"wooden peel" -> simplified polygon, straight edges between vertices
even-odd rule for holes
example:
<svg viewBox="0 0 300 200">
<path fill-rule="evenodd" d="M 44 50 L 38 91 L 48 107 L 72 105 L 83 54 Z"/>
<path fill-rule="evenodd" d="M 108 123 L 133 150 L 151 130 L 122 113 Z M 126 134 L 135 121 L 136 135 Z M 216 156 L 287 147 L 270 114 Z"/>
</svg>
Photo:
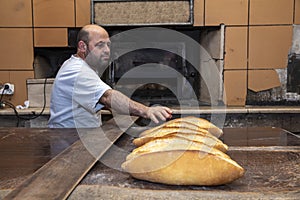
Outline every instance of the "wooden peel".
<svg viewBox="0 0 300 200">
<path fill-rule="evenodd" d="M 127 120 L 129 116 L 118 116 L 117 123 L 114 118 L 106 122 L 102 126 L 100 132 L 105 133 L 99 139 L 99 134 L 92 134 L 97 132 L 97 129 L 81 129 L 80 131 L 93 132 L 87 135 L 86 141 L 93 141 L 98 145 L 93 146 L 93 156 L 85 146 L 87 144 L 79 140 L 72 145 L 60 154 L 51 160 L 38 170 L 29 178 L 26 180 L 11 192 L 4 198 L 5 200 L 12 199 L 32 200 L 37 199 L 66 199 L 85 175 L 113 144 L 124 132 L 123 130 L 129 128 L 139 117 L 131 117 L 130 121 Z M 121 131 L 119 127 L 123 127 Z"/>
</svg>

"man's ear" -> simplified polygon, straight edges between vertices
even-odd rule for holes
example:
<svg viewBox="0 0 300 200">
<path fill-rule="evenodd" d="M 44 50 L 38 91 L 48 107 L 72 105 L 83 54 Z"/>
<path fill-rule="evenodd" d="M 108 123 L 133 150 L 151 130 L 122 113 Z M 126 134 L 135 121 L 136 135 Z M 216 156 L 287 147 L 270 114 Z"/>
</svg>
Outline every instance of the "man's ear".
<svg viewBox="0 0 300 200">
<path fill-rule="evenodd" d="M 83 52 L 85 52 L 87 49 L 87 45 L 85 43 L 85 41 L 84 43 L 81 39 L 78 43 L 78 49 Z"/>
</svg>

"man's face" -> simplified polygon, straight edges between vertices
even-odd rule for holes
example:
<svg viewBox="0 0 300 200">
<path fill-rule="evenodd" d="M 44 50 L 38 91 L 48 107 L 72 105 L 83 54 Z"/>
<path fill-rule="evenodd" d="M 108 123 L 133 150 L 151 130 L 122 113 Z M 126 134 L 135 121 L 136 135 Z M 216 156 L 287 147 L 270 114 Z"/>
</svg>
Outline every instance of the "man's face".
<svg viewBox="0 0 300 200">
<path fill-rule="evenodd" d="M 89 38 L 90 40 L 87 49 L 87 54 L 86 59 L 85 59 L 88 64 L 95 69 L 99 70 L 104 69 L 108 66 L 110 55 L 110 47 L 111 43 L 108 35 L 107 32 L 102 32 L 96 31 L 90 33 Z"/>
</svg>

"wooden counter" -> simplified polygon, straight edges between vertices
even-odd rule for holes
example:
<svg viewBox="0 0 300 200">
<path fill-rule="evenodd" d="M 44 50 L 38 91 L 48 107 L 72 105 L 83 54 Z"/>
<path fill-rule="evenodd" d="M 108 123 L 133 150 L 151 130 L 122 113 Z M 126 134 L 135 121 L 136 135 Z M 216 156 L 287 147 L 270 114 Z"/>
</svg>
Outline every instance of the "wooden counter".
<svg viewBox="0 0 300 200">
<path fill-rule="evenodd" d="M 246 173 L 244 177 L 228 185 L 213 187 L 186 186 L 186 187 L 155 184 L 134 179 L 127 174 L 109 166 L 109 163 L 117 163 L 118 156 L 113 150 L 109 150 L 104 156 L 100 162 L 98 162 L 76 188 L 68 199 L 89 199 L 128 198 L 137 199 L 141 198 L 170 199 L 216 199 L 220 198 L 233 199 L 285 199 L 283 198 L 295 199 L 299 196 L 300 186 L 299 178 L 300 170 L 300 137 L 278 128 L 260 127 L 262 128 L 224 128 L 224 135 L 221 139 L 229 146 L 229 155 L 246 169 Z M 65 149 L 78 140 L 77 129 L 71 129 L 23 128 L 0 128 L 0 199 L 25 180 L 31 176 L 37 170 Z M 131 133 L 129 135 L 125 134 L 116 142 L 116 146 L 126 151 L 130 152 L 133 147 L 131 143 L 131 135 L 135 135 Z M 139 127 L 129 129 L 128 132 L 139 132 Z"/>
</svg>

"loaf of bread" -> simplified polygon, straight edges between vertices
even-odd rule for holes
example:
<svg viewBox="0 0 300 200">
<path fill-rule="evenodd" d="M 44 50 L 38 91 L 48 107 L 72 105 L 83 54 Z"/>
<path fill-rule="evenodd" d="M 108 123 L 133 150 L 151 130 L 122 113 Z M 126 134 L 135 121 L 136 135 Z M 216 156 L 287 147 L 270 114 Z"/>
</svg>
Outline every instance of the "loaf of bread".
<svg viewBox="0 0 300 200">
<path fill-rule="evenodd" d="M 223 133 L 223 131 L 219 128 L 210 122 L 205 119 L 190 116 L 187 117 L 174 119 L 175 120 L 171 120 L 161 125 L 147 130 L 143 132 L 139 135 L 141 137 L 147 135 L 152 132 L 163 128 L 178 128 L 182 129 L 184 128 L 193 130 L 200 131 L 206 130 L 207 131 L 216 137 L 220 137 Z"/>
<path fill-rule="evenodd" d="M 204 141 L 200 142 L 194 141 L 180 137 L 164 137 L 166 138 L 162 138 L 154 140 L 153 140 L 135 149 L 127 156 L 126 160 L 132 159 L 135 156 L 147 153 L 163 151 L 182 150 L 201 150 L 205 152 L 210 152 L 214 154 L 229 158 L 229 156 L 213 146 L 203 142 L 206 142 Z"/>
<path fill-rule="evenodd" d="M 206 120 L 194 117 L 184 117 L 186 118 L 175 119 L 141 133 L 139 138 L 134 139 L 133 142 L 137 147 L 126 157 L 126 161 L 122 165 L 123 170 L 129 173 L 134 177 L 138 179 L 159 183 L 175 185 L 198 185 L 209 186 L 227 184 L 243 176 L 245 170 L 236 162 L 229 157 L 226 153 L 229 147 L 216 137 L 223 134 L 222 130 L 217 127 Z"/>
<path fill-rule="evenodd" d="M 212 146 L 224 152 L 228 151 L 228 146 L 225 144 L 220 140 L 214 136 L 210 134 L 207 130 L 203 130 L 199 131 L 183 128 L 163 128 L 156 130 L 144 136 L 137 138 L 133 140 L 133 143 L 138 147 L 144 144 L 153 140 L 168 137 L 177 137 L 184 138 L 188 140 L 202 143 L 206 143 L 208 146 Z"/>
<path fill-rule="evenodd" d="M 153 182 L 175 185 L 195 185 L 210 186 L 226 184 L 231 182 L 241 177 L 244 173 L 244 169 L 231 159 L 227 157 L 218 155 L 211 152 L 207 152 L 203 150 L 172 150 L 168 151 L 160 151 L 141 154 L 133 157 L 122 164 L 122 168 L 136 178 Z"/>
</svg>

